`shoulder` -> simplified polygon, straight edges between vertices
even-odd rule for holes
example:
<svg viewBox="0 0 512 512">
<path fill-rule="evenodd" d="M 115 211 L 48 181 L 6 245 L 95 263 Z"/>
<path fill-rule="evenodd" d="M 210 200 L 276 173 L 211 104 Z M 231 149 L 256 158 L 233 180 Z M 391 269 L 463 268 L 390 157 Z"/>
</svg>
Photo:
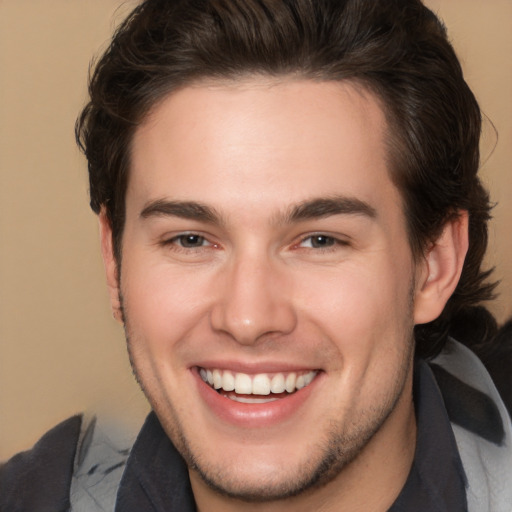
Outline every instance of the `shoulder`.
<svg viewBox="0 0 512 512">
<path fill-rule="evenodd" d="M 78 445 L 70 491 L 72 510 L 100 511 L 114 510 L 119 484 L 125 469 L 130 452 L 138 430 L 117 421 L 104 417 L 94 417 L 84 422 Z"/>
<path fill-rule="evenodd" d="M 466 347 L 451 339 L 443 352 L 430 362 L 448 412 L 468 482 L 467 496 L 470 511 L 510 512 L 510 505 L 512 498 L 512 427 L 509 415 L 491 378 L 478 358 Z"/>
<path fill-rule="evenodd" d="M 7 510 L 11 512 L 40 511 L 58 512 L 69 510 L 69 491 L 73 473 L 74 461 L 83 420 L 81 414 L 65 420 L 45 434 L 30 450 L 17 454 L 0 467 L 0 510 Z"/>
<path fill-rule="evenodd" d="M 0 467 L 0 511 L 19 512 L 61 512 L 72 510 L 113 510 L 117 491 L 136 432 L 133 427 L 129 428 L 120 422 L 95 416 L 77 415 L 64 421 L 49 431 L 29 450 L 16 455 Z"/>
</svg>

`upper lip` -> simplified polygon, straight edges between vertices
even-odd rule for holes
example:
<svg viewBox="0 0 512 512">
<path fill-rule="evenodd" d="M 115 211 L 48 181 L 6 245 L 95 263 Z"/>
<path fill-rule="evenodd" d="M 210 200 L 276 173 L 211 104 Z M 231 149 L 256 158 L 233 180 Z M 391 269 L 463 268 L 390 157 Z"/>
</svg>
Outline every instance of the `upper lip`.
<svg viewBox="0 0 512 512">
<path fill-rule="evenodd" d="M 190 366 L 192 368 L 217 369 L 230 371 L 236 373 L 244 373 L 250 375 L 277 373 L 304 372 L 315 371 L 313 370 L 319 371 L 319 368 L 306 364 L 292 364 L 288 362 L 278 362 L 274 361 L 251 363 L 253 362 L 229 361 L 216 361 L 211 360 L 207 361 L 202 361 Z"/>
</svg>

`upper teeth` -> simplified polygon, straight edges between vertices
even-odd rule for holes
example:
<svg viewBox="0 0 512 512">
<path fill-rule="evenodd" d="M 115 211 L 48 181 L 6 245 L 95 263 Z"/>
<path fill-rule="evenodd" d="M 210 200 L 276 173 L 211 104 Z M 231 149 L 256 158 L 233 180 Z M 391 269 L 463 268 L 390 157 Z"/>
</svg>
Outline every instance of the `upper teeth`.
<svg viewBox="0 0 512 512">
<path fill-rule="evenodd" d="M 291 372 L 286 374 L 282 373 L 277 373 L 270 375 L 264 373 L 253 375 L 242 373 L 233 373 L 229 370 L 211 369 L 200 368 L 199 372 L 202 379 L 216 389 L 221 389 L 225 391 L 234 391 L 239 394 L 269 395 L 271 393 L 281 393 L 286 392 L 291 393 L 304 387 L 311 383 L 318 372 L 312 371 L 304 373 Z"/>
</svg>

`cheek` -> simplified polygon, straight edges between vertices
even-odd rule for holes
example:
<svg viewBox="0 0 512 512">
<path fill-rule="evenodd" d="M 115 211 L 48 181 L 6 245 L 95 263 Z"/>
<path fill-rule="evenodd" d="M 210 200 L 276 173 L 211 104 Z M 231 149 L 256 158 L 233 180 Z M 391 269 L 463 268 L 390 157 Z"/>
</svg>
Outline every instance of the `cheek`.
<svg viewBox="0 0 512 512">
<path fill-rule="evenodd" d="M 303 281 L 303 312 L 302 317 L 315 326 L 316 331 L 329 340 L 331 346 L 337 355 L 333 360 L 340 363 L 340 369 L 350 367 L 352 375 L 356 381 L 363 378 L 367 371 L 373 367 L 372 374 L 382 374 L 386 368 L 399 366 L 410 344 L 412 328 L 412 318 L 410 292 L 411 281 L 409 267 L 404 264 L 396 266 L 384 259 L 369 265 L 353 266 L 323 278 L 311 276 Z"/>
<path fill-rule="evenodd" d="M 301 281 L 301 291 L 297 294 L 301 299 L 304 310 L 316 316 L 321 315 L 328 323 L 339 324 L 344 324 L 345 329 L 362 328 L 367 332 L 372 325 L 391 322 L 404 315 L 404 310 L 410 310 L 410 273 L 406 266 L 402 272 L 390 265 L 374 263 L 373 265 L 342 267 L 324 275 L 313 274 L 304 275 Z"/>
<path fill-rule="evenodd" d="M 132 332 L 142 338 L 146 344 L 167 346 L 174 344 L 176 340 L 183 338 L 188 332 L 200 323 L 208 308 L 208 296 L 207 292 L 212 286 L 212 277 L 206 273 L 174 270 L 167 265 L 157 264 L 153 265 L 146 263 L 140 265 L 136 258 L 132 257 L 126 264 L 123 262 L 121 287 L 124 305 L 129 327 Z"/>
<path fill-rule="evenodd" d="M 138 262 L 132 253 L 129 260 L 123 262 L 121 285 L 127 335 L 131 362 L 138 379 L 149 401 L 156 410 L 168 408 L 170 403 L 167 389 L 179 389 L 189 345 L 194 333 L 204 332 L 207 307 L 204 298 L 204 290 L 210 286 L 208 277 L 200 279 L 196 272 L 194 278 L 182 272 L 170 272 L 168 267 Z M 206 335 L 199 338 L 205 339 Z"/>
</svg>

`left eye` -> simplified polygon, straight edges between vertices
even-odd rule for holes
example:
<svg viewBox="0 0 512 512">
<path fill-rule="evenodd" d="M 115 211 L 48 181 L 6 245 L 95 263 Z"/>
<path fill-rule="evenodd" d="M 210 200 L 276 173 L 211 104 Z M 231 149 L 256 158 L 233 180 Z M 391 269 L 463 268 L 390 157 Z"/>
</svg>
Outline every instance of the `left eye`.
<svg viewBox="0 0 512 512">
<path fill-rule="evenodd" d="M 202 247 L 208 244 L 207 240 L 203 236 L 196 234 L 186 234 L 180 235 L 171 240 L 176 243 L 180 246 L 184 248 L 195 248 Z"/>
<path fill-rule="evenodd" d="M 337 244 L 338 240 L 330 236 L 321 234 L 313 235 L 307 237 L 307 238 L 303 239 L 300 245 L 303 247 L 316 248 L 326 248 L 331 247 Z"/>
</svg>

